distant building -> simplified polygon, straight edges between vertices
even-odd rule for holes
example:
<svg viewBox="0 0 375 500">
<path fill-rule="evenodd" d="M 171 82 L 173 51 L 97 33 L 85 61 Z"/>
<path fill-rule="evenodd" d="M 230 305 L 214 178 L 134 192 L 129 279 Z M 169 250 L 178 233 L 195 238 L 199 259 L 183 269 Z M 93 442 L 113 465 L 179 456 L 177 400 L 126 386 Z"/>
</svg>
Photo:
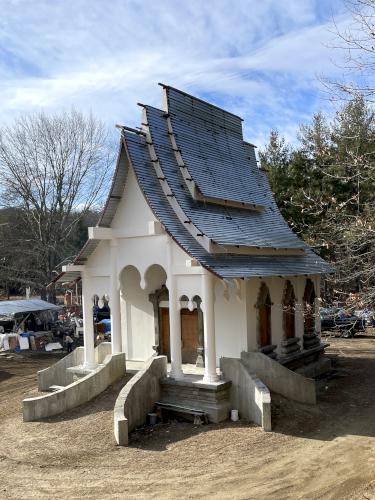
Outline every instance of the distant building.
<svg viewBox="0 0 375 500">
<path fill-rule="evenodd" d="M 241 118 L 174 88 L 163 86 L 163 110 L 144 105 L 140 130 L 121 127 L 120 151 L 110 192 L 98 225 L 89 229 L 89 238 L 73 265 L 65 266 L 61 281 L 82 277 L 85 344 L 85 366 L 95 366 L 92 309 L 93 297 L 108 298 L 111 311 L 113 352 L 126 352 L 128 360 L 145 360 L 156 352 L 167 355 L 171 363 L 171 377 L 183 378 L 183 363 L 195 363 L 204 367 L 204 382 L 215 383 L 220 356 L 239 358 L 242 351 L 260 351 L 288 365 L 304 359 L 316 360 L 324 350 L 319 338 L 320 324 L 318 312 L 321 274 L 330 271 L 329 266 L 292 232 L 278 210 L 264 172 L 257 165 L 254 146 L 243 139 Z"/>
</svg>

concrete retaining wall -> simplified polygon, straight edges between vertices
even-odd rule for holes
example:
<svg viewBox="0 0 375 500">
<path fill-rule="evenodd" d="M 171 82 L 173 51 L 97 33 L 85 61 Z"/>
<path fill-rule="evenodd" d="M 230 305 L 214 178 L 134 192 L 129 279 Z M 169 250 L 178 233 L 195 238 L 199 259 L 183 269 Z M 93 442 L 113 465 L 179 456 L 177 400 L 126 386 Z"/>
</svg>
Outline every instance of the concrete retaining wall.
<svg viewBox="0 0 375 500">
<path fill-rule="evenodd" d="M 266 431 L 271 431 L 271 397 L 268 388 L 254 375 L 250 374 L 240 359 L 224 357 L 220 359 L 220 367 L 225 379 L 232 382 L 230 393 L 231 408 L 238 409 L 241 420 L 244 419 L 254 422 L 262 427 Z"/>
<path fill-rule="evenodd" d="M 270 391 L 277 393 L 291 400 L 303 403 L 312 404 L 316 404 L 316 392 L 315 381 L 290 370 L 286 368 L 276 361 L 259 352 L 241 352 L 241 358 L 249 373 L 253 373 L 260 378 Z"/>
<path fill-rule="evenodd" d="M 74 382 L 74 374 L 68 371 L 67 368 L 82 365 L 84 360 L 84 347 L 78 347 L 72 352 L 48 368 L 38 371 L 37 375 L 38 379 L 38 391 L 46 391 L 53 385 L 66 386 Z M 111 353 L 111 342 L 103 342 L 96 347 L 95 352 L 95 359 L 98 364 L 102 363 L 106 356 Z"/>
<path fill-rule="evenodd" d="M 116 401 L 114 411 L 114 433 L 117 444 L 123 446 L 128 446 L 128 434 L 137 427 L 143 425 L 146 421 L 148 413 L 152 411 L 154 403 L 160 399 L 161 389 L 159 381 L 167 376 L 167 358 L 164 356 L 158 356 L 150 359 L 145 365 L 144 369 L 140 370 L 124 387 L 121 391 Z"/>
<path fill-rule="evenodd" d="M 67 368 L 74 366 L 80 365 L 83 363 L 84 349 L 83 347 L 77 347 L 74 351 L 58 361 L 48 368 L 38 371 L 37 375 L 38 379 L 38 391 L 44 391 L 48 390 L 50 386 L 55 385 L 65 386 L 73 382 L 73 375 L 67 371 Z"/>
<path fill-rule="evenodd" d="M 62 389 L 48 394 L 33 398 L 28 398 L 23 400 L 23 419 L 25 422 L 38 420 L 55 415 L 63 413 L 68 410 L 76 407 L 91 400 L 102 392 L 110 385 L 123 376 L 126 370 L 125 360 L 126 356 L 124 353 L 107 355 L 100 366 L 82 378 L 68 385 Z"/>
</svg>

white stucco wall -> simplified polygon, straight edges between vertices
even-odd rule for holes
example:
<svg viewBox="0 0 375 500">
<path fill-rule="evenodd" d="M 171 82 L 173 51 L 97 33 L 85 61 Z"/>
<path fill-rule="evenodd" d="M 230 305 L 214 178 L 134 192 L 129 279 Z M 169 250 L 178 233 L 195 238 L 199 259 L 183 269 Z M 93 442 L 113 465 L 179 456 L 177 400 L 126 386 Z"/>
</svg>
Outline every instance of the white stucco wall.
<svg viewBox="0 0 375 500">
<path fill-rule="evenodd" d="M 148 221 L 157 221 L 151 210 L 144 198 L 142 191 L 140 189 L 133 169 L 130 166 L 122 197 L 111 225 L 112 229 L 116 231 L 116 236 L 127 237 L 142 236 L 148 234 Z"/>
<path fill-rule="evenodd" d="M 247 344 L 246 325 L 247 321 L 246 312 L 246 285 L 243 280 L 239 280 L 240 292 L 239 294 L 233 283 L 228 286 L 226 292 L 222 280 L 215 278 L 215 324 L 216 346 L 217 363 L 219 366 L 219 360 L 221 356 L 239 358 L 241 351 L 247 350 Z"/>
</svg>

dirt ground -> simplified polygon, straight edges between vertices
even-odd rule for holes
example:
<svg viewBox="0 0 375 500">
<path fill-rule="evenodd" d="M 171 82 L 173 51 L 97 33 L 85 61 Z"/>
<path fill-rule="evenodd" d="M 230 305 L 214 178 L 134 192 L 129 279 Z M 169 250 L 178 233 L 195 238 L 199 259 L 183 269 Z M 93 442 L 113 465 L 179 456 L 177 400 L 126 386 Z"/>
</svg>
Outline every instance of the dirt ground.
<svg viewBox="0 0 375 500">
<path fill-rule="evenodd" d="M 279 397 L 273 397 L 273 432 L 265 433 L 258 427 L 241 422 L 203 426 L 181 423 L 160 426 L 151 432 L 134 435 L 129 448 L 116 447 L 112 433 L 113 405 L 121 383 L 116 384 L 98 398 L 62 417 L 55 417 L 42 422 L 22 423 L 21 399 L 35 390 L 37 370 L 55 361 L 49 357 L 30 358 L 17 356 L 12 359 L 0 358 L 0 499 L 54 498 L 75 499 L 130 499 L 147 498 L 180 499 L 205 498 L 260 499 L 375 499 L 375 337 L 363 336 L 352 339 L 328 339 L 331 344 L 327 351 L 335 363 L 335 376 L 318 381 L 318 405 L 314 407 L 290 403 Z"/>
</svg>

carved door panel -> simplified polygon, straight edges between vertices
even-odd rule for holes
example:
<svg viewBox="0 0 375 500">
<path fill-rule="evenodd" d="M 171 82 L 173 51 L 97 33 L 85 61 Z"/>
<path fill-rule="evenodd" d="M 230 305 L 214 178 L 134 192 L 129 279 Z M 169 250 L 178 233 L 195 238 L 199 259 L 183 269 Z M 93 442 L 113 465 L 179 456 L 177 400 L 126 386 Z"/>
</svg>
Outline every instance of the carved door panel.
<svg viewBox="0 0 375 500">
<path fill-rule="evenodd" d="M 270 315 L 271 310 L 270 306 L 265 304 L 261 304 L 258 309 L 259 317 L 259 338 L 260 348 L 271 344 L 271 313 Z"/>
<path fill-rule="evenodd" d="M 198 337 L 198 313 L 197 309 L 190 311 L 187 309 L 181 309 L 181 325 L 182 347 L 182 362 L 195 364 L 197 359 Z"/>
<path fill-rule="evenodd" d="M 170 362 L 170 342 L 169 319 L 169 308 L 159 308 L 159 314 L 160 336 L 160 354 L 166 355 Z"/>
</svg>

